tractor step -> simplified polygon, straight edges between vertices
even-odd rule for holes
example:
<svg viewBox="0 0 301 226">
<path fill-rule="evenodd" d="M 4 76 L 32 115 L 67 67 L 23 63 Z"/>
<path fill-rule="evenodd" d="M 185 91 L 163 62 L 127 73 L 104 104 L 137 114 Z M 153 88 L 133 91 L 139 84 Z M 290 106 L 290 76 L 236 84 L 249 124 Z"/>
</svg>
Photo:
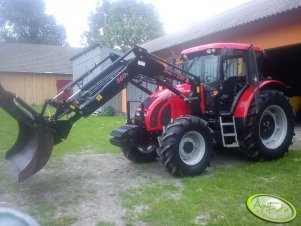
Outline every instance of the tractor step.
<svg viewBox="0 0 301 226">
<path fill-rule="evenodd" d="M 237 137 L 236 127 L 235 122 L 235 118 L 230 114 L 221 114 L 221 117 L 220 115 L 219 119 L 221 130 L 222 140 L 224 148 L 225 147 L 232 148 L 239 147 L 239 145 Z"/>
</svg>

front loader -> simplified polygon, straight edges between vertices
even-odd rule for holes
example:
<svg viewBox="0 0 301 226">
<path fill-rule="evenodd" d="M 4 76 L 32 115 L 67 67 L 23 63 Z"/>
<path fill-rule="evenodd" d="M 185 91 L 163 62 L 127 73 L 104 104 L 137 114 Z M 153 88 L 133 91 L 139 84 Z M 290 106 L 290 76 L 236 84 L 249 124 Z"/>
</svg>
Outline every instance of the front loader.
<svg viewBox="0 0 301 226">
<path fill-rule="evenodd" d="M 53 146 L 61 142 L 66 139 L 74 122 L 83 117 L 87 117 L 90 115 L 124 88 L 128 80 L 127 76 L 130 62 L 124 60 L 133 50 L 133 49 L 122 56 L 119 56 L 113 53 L 106 57 L 85 73 L 81 77 L 70 83 L 65 87 L 52 99 L 46 100 L 40 113 L 14 94 L 6 91 L 0 84 L 0 106 L 9 114 L 18 121 L 19 129 L 19 134 L 16 142 L 10 150 L 6 154 L 6 158 L 11 164 L 16 174 L 19 181 L 23 181 L 41 169 L 47 162 L 52 152 Z M 91 79 L 92 72 L 108 61 L 113 62 L 96 76 Z M 52 106 L 56 109 L 54 114 L 50 116 L 45 114 L 48 106 Z M 65 93 L 71 90 L 77 90 L 74 94 L 67 99 L 61 100 Z"/>
<path fill-rule="evenodd" d="M 178 176 L 197 175 L 203 172 L 209 164 L 215 147 L 236 148 L 242 152 L 247 158 L 255 160 L 266 159 L 275 159 L 283 156 L 288 150 L 294 134 L 294 121 L 291 107 L 285 95 L 289 94 L 287 87 L 281 82 L 264 77 L 260 72 L 262 53 L 260 48 L 245 44 L 225 43 L 216 43 L 192 48 L 182 51 L 183 67 L 177 67 L 149 53 L 144 48 L 134 47 L 121 56 L 114 54 L 108 56 L 79 78 L 66 86 L 53 98 L 46 101 L 39 114 L 20 98 L 6 91 L 0 85 L 0 106 L 19 122 L 19 136 L 14 146 L 7 152 L 6 157 L 12 164 L 15 169 L 19 181 L 23 181 L 41 169 L 47 162 L 51 154 L 53 145 L 57 144 L 66 139 L 74 122 L 90 115 L 123 89 L 130 83 L 150 95 L 138 105 L 133 117 L 129 116 L 131 101 L 128 102 L 128 119 L 125 125 L 112 131 L 110 140 L 112 144 L 120 147 L 126 158 L 134 162 L 146 162 L 153 161 L 158 158 L 164 167 L 171 173 Z M 91 72 L 107 61 L 112 61 L 109 65 L 97 75 L 91 78 Z M 156 92 L 152 92 L 142 85 L 149 82 L 160 87 Z M 75 91 L 72 96 L 64 100 L 58 100 L 64 93 L 71 90 Z M 49 117 L 45 113 L 48 106 L 52 106 L 56 109 L 55 113 Z"/>
</svg>

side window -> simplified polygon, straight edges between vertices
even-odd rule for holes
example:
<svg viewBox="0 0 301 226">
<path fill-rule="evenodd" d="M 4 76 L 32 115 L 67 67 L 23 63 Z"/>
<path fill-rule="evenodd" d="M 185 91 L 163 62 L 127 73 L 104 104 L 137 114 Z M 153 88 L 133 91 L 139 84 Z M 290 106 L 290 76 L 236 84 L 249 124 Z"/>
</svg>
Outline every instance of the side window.
<svg viewBox="0 0 301 226">
<path fill-rule="evenodd" d="M 222 67 L 223 80 L 222 83 L 222 89 L 224 94 L 234 94 L 238 92 L 239 90 L 245 86 L 247 79 L 247 71 L 246 62 L 243 56 L 244 55 L 239 54 L 234 57 L 224 59 Z"/>
<path fill-rule="evenodd" d="M 243 57 L 238 57 L 240 58 L 231 58 L 224 60 L 223 64 L 223 68 L 224 80 L 226 80 L 231 77 L 236 76 L 246 77 L 247 73 L 247 70 L 245 61 Z"/>
<path fill-rule="evenodd" d="M 217 87 L 218 81 L 218 68 L 219 56 L 215 55 L 202 55 L 193 58 L 185 62 L 184 68 L 191 73 L 200 78 L 200 81 L 212 87 Z"/>
<path fill-rule="evenodd" d="M 189 72 L 201 78 L 203 66 L 202 68 L 202 62 L 200 57 L 195 57 L 195 58 L 191 60 L 192 61 L 188 63 L 188 66 Z"/>
<path fill-rule="evenodd" d="M 205 59 L 204 81 L 205 83 L 206 84 L 215 86 L 218 80 L 217 68 L 218 66 L 218 59 L 217 57 L 213 57 L 211 58 Z"/>
</svg>

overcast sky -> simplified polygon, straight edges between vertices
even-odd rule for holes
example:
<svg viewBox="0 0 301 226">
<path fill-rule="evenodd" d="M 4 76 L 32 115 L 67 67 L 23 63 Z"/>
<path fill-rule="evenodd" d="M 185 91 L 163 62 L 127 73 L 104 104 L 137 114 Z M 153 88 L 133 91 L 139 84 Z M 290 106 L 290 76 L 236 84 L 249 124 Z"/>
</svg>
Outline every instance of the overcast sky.
<svg viewBox="0 0 301 226">
<path fill-rule="evenodd" d="M 185 27 L 195 22 L 202 20 L 226 10 L 247 2 L 251 0 L 143 0 L 146 2 L 151 2 L 157 9 L 159 13 L 160 19 L 163 24 L 166 33 L 173 33 L 185 29 Z M 101 0 L 45 0 L 47 9 L 47 13 L 54 15 L 56 18 L 58 23 L 63 24 L 66 29 L 67 35 L 67 40 L 71 46 L 77 47 L 80 46 L 81 35 L 85 30 L 89 30 L 87 25 L 88 17 L 95 9 L 97 2 L 101 2 Z"/>
</svg>

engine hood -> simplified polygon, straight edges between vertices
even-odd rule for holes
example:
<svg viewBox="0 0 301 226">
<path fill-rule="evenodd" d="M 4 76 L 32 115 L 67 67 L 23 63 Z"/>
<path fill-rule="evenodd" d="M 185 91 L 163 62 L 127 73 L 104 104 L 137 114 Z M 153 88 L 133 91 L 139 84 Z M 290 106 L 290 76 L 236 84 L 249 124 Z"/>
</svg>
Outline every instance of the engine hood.
<svg viewBox="0 0 301 226">
<path fill-rule="evenodd" d="M 169 96 L 173 96 L 177 94 L 175 94 L 171 91 L 168 89 L 162 89 L 164 90 L 159 90 L 151 95 L 150 97 L 155 98 L 156 98 L 160 97 L 165 98 Z M 175 87 L 182 93 L 186 96 L 189 96 L 191 90 L 191 86 L 192 85 L 184 83 L 186 84 L 184 84 L 176 85 Z"/>
</svg>

